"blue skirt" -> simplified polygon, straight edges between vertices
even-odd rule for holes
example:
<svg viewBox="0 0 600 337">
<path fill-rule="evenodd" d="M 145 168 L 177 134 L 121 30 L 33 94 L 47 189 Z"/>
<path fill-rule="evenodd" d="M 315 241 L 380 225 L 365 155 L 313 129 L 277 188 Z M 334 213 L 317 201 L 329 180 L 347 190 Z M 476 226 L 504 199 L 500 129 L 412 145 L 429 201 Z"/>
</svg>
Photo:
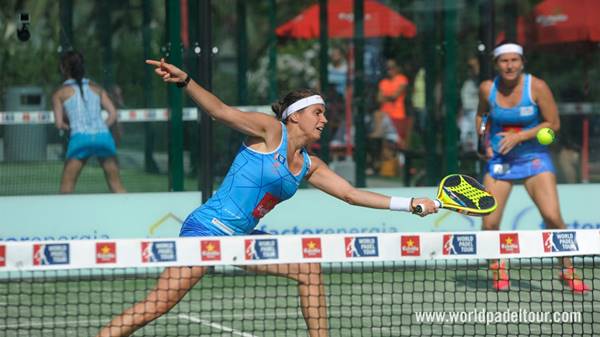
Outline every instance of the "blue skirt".
<svg viewBox="0 0 600 337">
<path fill-rule="evenodd" d="M 494 155 L 494 157 L 487 162 L 487 170 L 491 177 L 501 180 L 518 180 L 527 178 L 545 172 L 550 172 L 555 173 L 555 169 L 550 154 L 547 152 L 534 152 L 512 157 L 510 156 Z"/>
<path fill-rule="evenodd" d="M 111 157 L 116 156 L 116 148 L 114 140 L 112 136 L 109 132 L 102 132 L 93 134 L 77 133 L 70 136 L 66 157 L 68 159 L 73 159 L 73 158 L 81 160 L 94 156 L 101 158 Z"/>
</svg>

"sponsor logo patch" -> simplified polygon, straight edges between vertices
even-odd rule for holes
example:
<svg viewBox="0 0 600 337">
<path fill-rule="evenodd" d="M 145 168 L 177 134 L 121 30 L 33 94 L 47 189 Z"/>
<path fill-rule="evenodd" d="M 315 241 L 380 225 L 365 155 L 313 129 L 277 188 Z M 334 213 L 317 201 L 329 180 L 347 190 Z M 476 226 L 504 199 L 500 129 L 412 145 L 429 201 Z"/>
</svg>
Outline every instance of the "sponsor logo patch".
<svg viewBox="0 0 600 337">
<path fill-rule="evenodd" d="M 345 251 L 346 257 L 375 257 L 379 256 L 378 251 L 378 238 L 374 236 L 367 236 L 365 237 L 345 237 Z"/>
</svg>

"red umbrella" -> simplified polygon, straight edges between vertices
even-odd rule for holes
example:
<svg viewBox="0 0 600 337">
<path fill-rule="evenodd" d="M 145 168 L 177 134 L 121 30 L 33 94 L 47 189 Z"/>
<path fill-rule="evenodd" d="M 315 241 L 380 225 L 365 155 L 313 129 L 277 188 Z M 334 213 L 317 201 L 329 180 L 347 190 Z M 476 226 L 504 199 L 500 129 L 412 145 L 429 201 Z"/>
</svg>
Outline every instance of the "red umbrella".
<svg viewBox="0 0 600 337">
<path fill-rule="evenodd" d="M 410 21 L 388 7 L 374 0 L 366 0 L 364 4 L 364 33 L 365 37 L 380 37 L 384 36 L 395 37 L 402 37 L 413 38 L 416 34 L 416 26 Z M 294 18 L 276 29 L 276 34 L 279 36 L 306 39 L 318 38 L 320 33 L 319 22 L 319 5 L 316 4 L 309 7 Z M 353 0 L 337 0 L 333 1 L 328 1 L 328 27 L 329 37 L 336 38 L 352 38 L 354 33 Z"/>
<path fill-rule="evenodd" d="M 533 14 L 534 21 L 531 33 L 532 41 L 536 44 L 552 44 L 574 42 L 595 42 L 600 41 L 600 22 L 597 17 L 600 12 L 600 1 L 596 0 L 546 0 L 535 7 Z"/>
<path fill-rule="evenodd" d="M 531 46 L 536 45 L 554 45 L 567 43 L 596 42 L 600 42 L 600 21 L 597 17 L 600 12 L 600 1 L 596 0 L 546 0 L 537 5 L 527 19 L 520 17 L 517 22 L 517 41 L 522 44 Z M 498 39 L 504 38 L 502 32 Z"/>
</svg>

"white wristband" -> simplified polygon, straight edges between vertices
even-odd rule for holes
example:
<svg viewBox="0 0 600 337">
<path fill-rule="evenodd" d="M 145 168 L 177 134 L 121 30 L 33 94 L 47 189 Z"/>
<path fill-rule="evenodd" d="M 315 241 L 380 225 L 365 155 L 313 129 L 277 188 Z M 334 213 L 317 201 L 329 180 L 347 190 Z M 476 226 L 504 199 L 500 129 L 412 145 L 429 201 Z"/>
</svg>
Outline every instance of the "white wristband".
<svg viewBox="0 0 600 337">
<path fill-rule="evenodd" d="M 412 207 L 411 206 L 413 198 L 407 198 L 392 196 L 390 200 L 389 210 L 410 212 L 412 211 Z"/>
</svg>

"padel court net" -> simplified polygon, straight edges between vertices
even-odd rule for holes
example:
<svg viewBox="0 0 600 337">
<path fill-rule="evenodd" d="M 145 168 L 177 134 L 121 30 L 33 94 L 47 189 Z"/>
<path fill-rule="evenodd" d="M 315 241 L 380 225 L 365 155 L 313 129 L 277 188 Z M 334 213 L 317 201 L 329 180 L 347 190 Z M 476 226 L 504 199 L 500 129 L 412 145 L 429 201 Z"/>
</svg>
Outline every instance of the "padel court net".
<svg viewBox="0 0 600 337">
<path fill-rule="evenodd" d="M 206 274 L 173 309 L 135 332 L 132 336 L 309 336 L 299 295 L 301 280 L 313 284 L 321 282 L 325 290 L 327 336 L 600 336 L 600 233 L 596 230 L 548 231 L 354 234 L 311 236 L 256 236 L 51 242 L 0 242 L 0 336 L 96 336 L 114 317 L 144 298 L 156 285 L 158 277 L 165 267 L 184 266 L 210 266 Z M 584 280 L 586 291 L 574 292 L 560 274 L 565 270 L 561 264 L 567 255 L 574 264 L 575 278 Z M 508 290 L 498 291 L 492 287 L 500 272 L 490 269 L 490 262 L 498 260 L 505 265 L 510 284 Z M 253 272 L 273 264 L 281 273 L 297 269 L 305 272 L 290 278 Z M 309 301 L 309 311 L 320 302 Z"/>
</svg>

